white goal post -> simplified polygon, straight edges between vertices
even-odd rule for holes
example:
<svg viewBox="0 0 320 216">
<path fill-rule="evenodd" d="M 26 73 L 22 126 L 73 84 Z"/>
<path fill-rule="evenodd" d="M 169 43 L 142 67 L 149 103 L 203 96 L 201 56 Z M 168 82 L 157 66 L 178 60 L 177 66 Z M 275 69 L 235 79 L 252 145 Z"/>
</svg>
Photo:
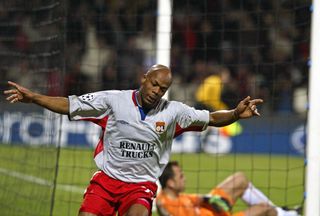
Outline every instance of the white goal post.
<svg viewBox="0 0 320 216">
<path fill-rule="evenodd" d="M 172 4 L 171 0 L 158 0 L 157 21 L 157 36 L 156 55 L 156 59 L 157 63 L 162 64 L 169 67 L 170 66 L 170 62 L 171 40 L 171 32 L 172 8 Z"/>
<path fill-rule="evenodd" d="M 311 36 L 311 62 L 310 66 L 309 87 L 309 103 L 308 124 L 307 147 L 307 158 L 306 181 L 306 202 L 305 215 L 308 216 L 320 215 L 320 113 L 319 115 L 320 106 L 320 56 L 318 52 L 320 49 L 320 1 L 313 1 L 312 9 Z"/>
<path fill-rule="evenodd" d="M 163 65 L 170 67 L 170 63 L 171 41 L 171 37 L 172 7 L 172 1 L 170 0 L 158 0 L 157 11 L 157 26 L 156 47 L 156 62 Z M 164 98 L 168 99 L 168 90 L 164 96 Z"/>
</svg>

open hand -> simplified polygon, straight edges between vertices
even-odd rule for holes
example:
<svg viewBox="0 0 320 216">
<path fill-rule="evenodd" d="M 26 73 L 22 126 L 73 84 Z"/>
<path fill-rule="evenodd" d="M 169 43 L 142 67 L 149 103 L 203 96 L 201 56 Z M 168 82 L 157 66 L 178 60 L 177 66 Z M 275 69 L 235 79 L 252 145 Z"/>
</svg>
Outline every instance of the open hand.
<svg viewBox="0 0 320 216">
<path fill-rule="evenodd" d="M 247 96 L 246 98 L 241 101 L 240 102 L 237 106 L 235 110 L 235 111 L 239 118 L 249 118 L 253 116 L 260 116 L 260 113 L 258 112 L 257 105 L 263 103 L 263 100 L 261 99 L 252 99 L 252 101 L 250 96 Z"/>
<path fill-rule="evenodd" d="M 9 96 L 5 99 L 7 100 L 11 103 L 22 102 L 27 103 L 31 103 L 34 95 L 34 93 L 28 89 L 21 86 L 16 83 L 9 81 L 8 80 L 8 84 L 12 87 L 13 87 L 12 89 L 4 91 L 4 94 Z"/>
</svg>

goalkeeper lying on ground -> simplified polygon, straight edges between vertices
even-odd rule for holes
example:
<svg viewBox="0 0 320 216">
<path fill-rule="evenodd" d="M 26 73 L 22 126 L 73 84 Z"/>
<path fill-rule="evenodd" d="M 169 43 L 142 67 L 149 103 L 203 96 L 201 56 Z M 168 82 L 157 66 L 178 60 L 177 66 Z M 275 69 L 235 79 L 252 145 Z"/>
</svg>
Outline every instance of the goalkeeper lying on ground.
<svg viewBox="0 0 320 216">
<path fill-rule="evenodd" d="M 185 187 L 185 180 L 184 175 L 179 165 L 176 161 L 169 162 L 159 180 L 162 187 L 162 190 L 157 197 L 156 203 L 158 211 L 161 216 L 231 216 L 299 216 L 298 212 L 294 210 L 285 210 L 276 206 L 259 190 L 250 182 L 248 180 L 243 173 L 239 172 L 236 173 L 227 178 L 207 195 L 183 194 Z M 241 198 L 249 207 L 243 212 L 232 213 L 232 207 L 238 198 Z"/>
</svg>

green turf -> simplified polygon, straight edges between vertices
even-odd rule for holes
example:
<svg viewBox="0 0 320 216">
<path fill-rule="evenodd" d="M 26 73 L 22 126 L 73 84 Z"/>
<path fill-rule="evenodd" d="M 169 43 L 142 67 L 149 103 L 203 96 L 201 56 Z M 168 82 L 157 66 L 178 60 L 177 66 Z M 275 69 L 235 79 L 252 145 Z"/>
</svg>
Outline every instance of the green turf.
<svg viewBox="0 0 320 216">
<path fill-rule="evenodd" d="M 50 215 L 51 209 L 53 209 L 53 216 L 61 216 L 76 215 L 82 199 L 82 193 L 96 169 L 92 158 L 93 150 L 64 148 L 60 151 L 59 160 L 57 163 L 58 154 L 57 149 L 53 148 L 20 147 L 14 146 L 0 145 L 0 210 L 2 216 L 29 215 Z M 173 160 L 178 160 L 183 167 L 187 180 L 187 192 L 196 193 L 206 193 L 215 185 L 221 181 L 226 177 L 236 171 L 243 171 L 253 183 L 264 191 L 276 204 L 293 206 L 301 203 L 303 192 L 303 178 L 304 174 L 303 163 L 303 158 L 295 157 L 260 155 L 226 155 L 222 156 L 205 154 L 176 154 L 171 156 Z M 240 202 L 236 205 L 235 210 L 244 209 L 244 204 Z M 56 176 L 56 187 L 54 188 L 53 184 Z M 58 171 L 56 168 L 58 163 Z"/>
</svg>

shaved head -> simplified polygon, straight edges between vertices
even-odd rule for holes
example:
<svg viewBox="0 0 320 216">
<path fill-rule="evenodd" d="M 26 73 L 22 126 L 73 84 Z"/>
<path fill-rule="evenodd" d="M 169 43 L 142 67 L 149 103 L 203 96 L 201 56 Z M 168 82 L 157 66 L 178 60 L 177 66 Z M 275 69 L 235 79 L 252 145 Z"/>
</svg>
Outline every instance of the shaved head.
<svg viewBox="0 0 320 216">
<path fill-rule="evenodd" d="M 151 66 L 147 72 L 147 74 L 153 72 L 153 71 L 164 70 L 169 71 L 171 74 L 171 70 L 166 66 L 160 64 L 156 64 L 152 66 Z"/>
<path fill-rule="evenodd" d="M 161 73 L 166 79 L 167 77 L 167 82 L 168 80 L 171 86 L 172 78 L 171 70 L 168 67 L 160 64 L 156 64 L 154 65 L 147 71 L 146 76 L 151 76 L 156 73 Z"/>
</svg>

